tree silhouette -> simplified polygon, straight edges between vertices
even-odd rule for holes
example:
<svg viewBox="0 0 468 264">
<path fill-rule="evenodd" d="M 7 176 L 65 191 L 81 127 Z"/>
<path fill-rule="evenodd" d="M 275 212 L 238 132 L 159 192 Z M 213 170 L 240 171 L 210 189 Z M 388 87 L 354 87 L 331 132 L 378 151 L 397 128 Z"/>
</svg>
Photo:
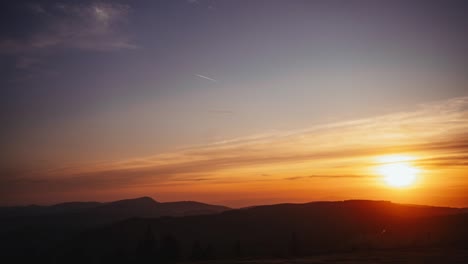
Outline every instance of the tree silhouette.
<svg viewBox="0 0 468 264">
<path fill-rule="evenodd" d="M 205 247 L 204 248 L 198 240 L 195 240 L 192 246 L 192 252 L 190 258 L 190 260 L 194 261 L 203 260 L 207 260 L 212 258 L 213 256 L 213 248 L 211 244 L 210 244 Z"/>
<path fill-rule="evenodd" d="M 299 256 L 300 252 L 299 242 L 298 241 L 297 237 L 296 232 L 292 232 L 289 245 L 289 252 L 291 257 L 295 257 Z"/>
<path fill-rule="evenodd" d="M 241 258 L 242 256 L 242 251 L 241 244 L 240 240 L 237 240 L 234 245 L 234 254 L 235 258 Z"/>
<path fill-rule="evenodd" d="M 194 261 L 200 260 L 204 259 L 203 258 L 204 253 L 200 243 L 198 240 L 195 240 L 192 246 L 192 250 L 190 259 Z"/>
<path fill-rule="evenodd" d="M 149 224 L 148 227 L 144 235 L 142 240 L 140 242 L 137 247 L 136 253 L 136 257 L 137 263 L 155 263 L 157 258 L 157 253 L 156 255 L 157 249 L 157 245 L 156 240 Z"/>
<path fill-rule="evenodd" d="M 204 253 L 205 260 L 206 259 L 208 260 L 213 258 L 214 253 L 214 249 L 212 245 L 210 244 L 208 244 L 205 249 L 204 251 L 205 255 Z"/>
<path fill-rule="evenodd" d="M 163 263 L 174 263 L 178 260 L 179 254 L 179 244 L 175 237 L 170 234 L 167 234 L 162 238 L 159 252 L 160 258 Z"/>
<path fill-rule="evenodd" d="M 115 249 L 114 249 L 107 258 L 101 260 L 101 263 L 124 264 L 127 263 L 129 263 L 128 257 L 126 253 L 124 248 L 120 247 Z"/>
</svg>

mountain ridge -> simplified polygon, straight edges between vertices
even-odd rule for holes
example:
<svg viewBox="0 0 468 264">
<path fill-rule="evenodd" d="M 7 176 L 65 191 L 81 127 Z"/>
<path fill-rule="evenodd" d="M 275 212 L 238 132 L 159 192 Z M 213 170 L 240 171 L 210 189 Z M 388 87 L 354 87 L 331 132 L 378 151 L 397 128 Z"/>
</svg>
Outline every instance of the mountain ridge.
<svg viewBox="0 0 468 264">
<path fill-rule="evenodd" d="M 321 254 L 328 252 L 339 252 L 352 250 L 356 248 L 373 248 L 377 249 L 440 246 L 448 245 L 459 246 L 468 244 L 468 211 L 464 208 L 437 207 L 399 204 L 387 201 L 357 200 L 333 201 L 320 201 L 298 204 L 288 203 L 256 206 L 248 208 L 230 209 L 214 207 L 215 211 L 207 212 L 199 209 L 209 208 L 213 209 L 212 205 L 189 201 L 160 203 L 148 198 L 136 198 L 117 201 L 94 207 L 84 212 L 66 213 L 29 217 L 0 218 L 2 226 L 16 225 L 16 227 L 0 233 L 0 245 L 8 256 L 17 258 L 23 254 L 24 248 L 33 248 L 45 256 L 52 258 L 59 258 L 59 263 L 75 258 L 78 263 L 87 263 L 87 256 L 106 258 L 118 252 L 132 263 L 145 236 L 162 247 L 168 246 L 163 243 L 176 243 L 180 246 L 179 259 L 188 260 L 194 256 L 200 260 L 223 258 L 235 258 L 239 256 L 239 248 L 242 248 L 242 255 L 248 257 L 282 257 Z M 154 214 L 139 214 L 139 209 L 157 208 Z M 135 204 L 139 204 L 134 211 L 128 208 Z M 193 254 L 193 249 L 204 251 Z"/>
<path fill-rule="evenodd" d="M 84 202 L 78 201 L 65 202 L 49 205 L 36 205 L 16 206 L 0 207 L 0 218 L 11 217 L 37 216 L 46 215 L 51 215 L 65 213 L 80 213 L 87 212 L 117 214 L 115 213 L 128 214 L 137 213 L 137 211 L 141 211 L 134 217 L 144 216 L 143 211 L 148 209 L 148 217 L 156 217 L 161 213 L 169 213 L 171 212 L 177 215 L 184 215 L 184 212 L 174 212 L 178 210 L 169 210 L 168 207 L 180 205 L 182 204 L 189 205 L 203 209 L 202 211 L 206 213 L 215 212 L 226 210 L 230 210 L 231 208 L 220 205 L 214 205 L 193 201 L 185 201 L 159 202 L 148 196 L 144 196 L 140 197 L 119 200 L 108 202 L 102 202 L 88 201 Z M 180 208 L 188 210 L 191 208 Z"/>
<path fill-rule="evenodd" d="M 315 202 L 299 204 L 286 204 L 264 205 L 255 207 L 229 210 L 218 214 L 162 218 L 133 218 L 85 232 L 67 247 L 87 245 L 85 251 L 87 255 L 112 254 L 118 247 L 130 260 L 144 237 L 149 236 L 158 243 L 165 243 L 167 236 L 178 243 L 180 252 L 179 259 L 190 260 L 194 255 L 194 249 L 202 247 L 206 255 L 198 256 L 199 260 L 231 258 L 237 258 L 241 247 L 243 257 L 266 258 L 275 258 L 294 257 L 357 250 L 375 249 L 379 250 L 442 247 L 461 247 L 466 244 L 468 235 L 468 213 L 462 208 L 435 208 L 428 206 L 417 207 L 382 201 L 359 201 Z M 211 249 L 210 254 L 206 253 L 207 249 Z"/>
</svg>

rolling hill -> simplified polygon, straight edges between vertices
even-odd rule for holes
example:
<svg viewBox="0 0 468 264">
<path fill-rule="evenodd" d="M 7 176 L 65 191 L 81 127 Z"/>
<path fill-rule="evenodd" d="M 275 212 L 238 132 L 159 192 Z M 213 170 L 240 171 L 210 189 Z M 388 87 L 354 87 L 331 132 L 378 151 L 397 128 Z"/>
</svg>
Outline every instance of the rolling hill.
<svg viewBox="0 0 468 264">
<path fill-rule="evenodd" d="M 463 247 L 468 245 L 468 215 L 465 209 L 398 204 L 382 201 L 345 201 L 341 202 L 317 202 L 302 204 L 283 204 L 254 207 L 228 211 L 217 214 L 180 217 L 166 217 L 154 219 L 131 219 L 84 233 L 62 249 L 61 252 L 83 252 L 83 261 L 88 261 L 87 256 L 99 256 L 104 259 L 112 258 L 117 251 L 120 255 L 119 259 L 125 259 L 131 262 L 138 261 L 138 257 L 145 256 L 151 261 L 170 262 L 170 260 L 193 260 L 230 259 L 243 257 L 256 258 L 281 258 L 375 249 L 396 249 L 441 247 L 449 245 L 453 247 Z M 176 252 L 170 257 L 166 252 L 171 251 Z M 147 252 L 141 250 L 143 244 Z"/>
</svg>

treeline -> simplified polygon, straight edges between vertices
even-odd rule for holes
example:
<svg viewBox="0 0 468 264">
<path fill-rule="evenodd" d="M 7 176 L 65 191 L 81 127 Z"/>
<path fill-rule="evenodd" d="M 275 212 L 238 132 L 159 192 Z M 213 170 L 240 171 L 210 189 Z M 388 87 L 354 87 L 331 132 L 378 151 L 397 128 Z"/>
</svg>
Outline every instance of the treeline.
<svg viewBox="0 0 468 264">
<path fill-rule="evenodd" d="M 89 254 L 76 255 L 70 254 L 62 256 L 62 260 L 69 258 L 71 263 L 109 263 L 122 264 L 126 263 L 155 264 L 159 263 L 166 264 L 176 263 L 180 261 L 201 261 L 217 259 L 240 259 L 253 256 L 251 256 L 252 251 L 245 249 L 242 241 L 238 239 L 232 241 L 231 248 L 225 248 L 225 243 L 220 246 L 213 243 L 203 243 L 199 240 L 192 241 L 191 246 L 187 247 L 188 244 L 178 240 L 174 235 L 167 233 L 157 236 L 149 224 L 145 231 L 137 243 L 136 247 L 132 250 L 117 246 L 112 246 L 106 250 L 106 253 L 102 252 L 102 256 L 97 259 L 93 256 Z M 272 256 L 277 257 L 285 257 L 290 258 L 303 256 L 305 252 L 295 232 L 292 232 L 289 240 L 283 251 L 277 252 L 272 251 Z"/>
<path fill-rule="evenodd" d="M 18 244 L 17 253 L 10 250 L 16 258 L 4 262 L 6 263 L 32 263 L 40 261 L 46 263 L 169 263 L 226 259 L 263 258 L 292 258 L 322 254 L 378 249 L 412 248 L 417 247 L 468 247 L 468 213 L 451 210 L 447 213 L 436 208 L 405 206 L 388 203 L 355 201 L 341 203 L 337 202 L 294 205 L 287 204 L 228 211 L 220 214 L 183 217 L 166 217 L 150 219 L 134 218 L 82 232 L 48 249 L 41 249 L 35 244 L 31 249 Z M 39 237 L 40 233 L 26 230 L 18 241 L 32 241 Z M 2 248 L 12 244 L 5 240 Z"/>
</svg>

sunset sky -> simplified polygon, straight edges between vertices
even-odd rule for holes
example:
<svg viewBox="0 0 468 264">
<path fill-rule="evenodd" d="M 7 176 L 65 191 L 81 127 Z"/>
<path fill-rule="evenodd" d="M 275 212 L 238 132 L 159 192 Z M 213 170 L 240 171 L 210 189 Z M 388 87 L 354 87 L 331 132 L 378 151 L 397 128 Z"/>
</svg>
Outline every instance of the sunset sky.
<svg viewBox="0 0 468 264">
<path fill-rule="evenodd" d="M 408 203 L 468 207 L 468 5 L 466 1 L 382 1 L 366 0 L 280 1 L 178 0 L 156 1 L 3 1 L 0 5 L 0 104 L 1 110 L 0 205 L 50 204 L 68 201 L 105 201 L 149 195 L 159 201 L 193 200 L 236 207 L 261 204 L 323 200 L 374 199 Z M 415 177 L 409 186 L 390 186 L 384 177 L 396 168 Z"/>
</svg>

